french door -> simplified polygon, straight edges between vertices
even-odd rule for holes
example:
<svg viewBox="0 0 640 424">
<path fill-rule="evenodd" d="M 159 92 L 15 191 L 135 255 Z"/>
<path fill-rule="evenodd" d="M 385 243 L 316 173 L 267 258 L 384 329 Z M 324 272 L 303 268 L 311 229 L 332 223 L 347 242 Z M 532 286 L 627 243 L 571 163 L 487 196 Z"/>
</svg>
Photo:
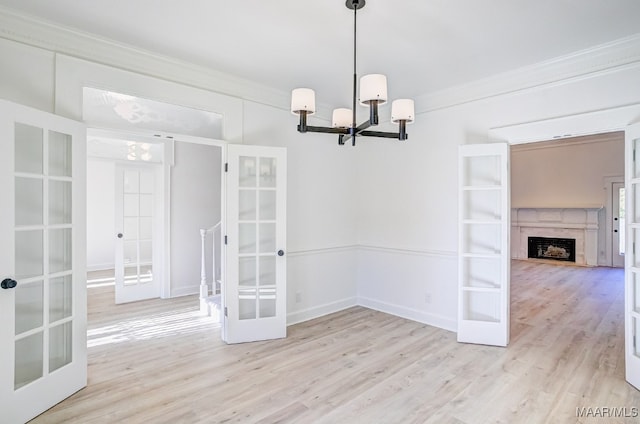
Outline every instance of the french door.
<svg viewBox="0 0 640 424">
<path fill-rule="evenodd" d="M 115 188 L 116 245 L 115 254 L 115 300 L 116 304 L 160 297 L 161 281 L 161 270 L 157 260 L 161 253 L 154 238 L 160 233 L 161 225 L 157 212 L 161 209 L 161 200 L 157 188 L 159 166 L 147 165 L 117 165 L 115 172 L 116 177 Z"/>
<path fill-rule="evenodd" d="M 640 124 L 628 126 L 625 132 L 625 200 L 626 208 L 625 212 L 626 240 L 625 263 L 625 360 L 626 380 L 640 390 L 640 203 L 640 160 L 638 156 L 640 148 Z"/>
<path fill-rule="evenodd" d="M 612 209 L 611 213 L 612 217 L 612 221 L 611 225 L 612 229 L 612 244 L 611 248 L 612 256 L 612 267 L 624 267 L 625 239 L 624 230 L 625 232 L 625 188 L 624 183 L 614 182 L 616 183 L 612 183 L 611 191 L 612 195 Z"/>
<path fill-rule="evenodd" d="M 282 148 L 242 145 L 227 145 L 226 203 L 225 268 L 226 278 L 222 290 L 224 312 L 222 334 L 223 340 L 229 343 L 237 343 L 286 337 L 286 150 Z"/>
<path fill-rule="evenodd" d="M 0 191 L 3 195 L 3 205 L 0 209 L 0 236 L 4 244 L 0 260 L 0 344 L 0 422 L 21 423 L 27 421 L 86 386 L 87 378 L 86 307 L 86 215 L 85 208 L 86 164 L 85 127 L 80 123 L 5 101 L 0 102 Z"/>
<path fill-rule="evenodd" d="M 459 205 L 458 320 L 457 338 L 459 342 L 506 346 L 509 340 L 509 296 L 510 252 L 509 239 L 510 211 L 508 157 L 509 153 L 507 143 L 464 145 L 459 147 Z"/>
</svg>

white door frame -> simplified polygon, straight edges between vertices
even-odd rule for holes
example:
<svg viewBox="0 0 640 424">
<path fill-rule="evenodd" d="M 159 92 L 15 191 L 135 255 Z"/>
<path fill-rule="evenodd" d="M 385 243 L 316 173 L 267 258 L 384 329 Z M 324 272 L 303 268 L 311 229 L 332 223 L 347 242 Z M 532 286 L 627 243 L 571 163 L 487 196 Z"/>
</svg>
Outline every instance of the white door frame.
<svg viewBox="0 0 640 424">
<path fill-rule="evenodd" d="M 162 282 L 160 288 L 160 297 L 164 299 L 171 297 L 170 265 L 171 259 L 170 253 L 171 249 L 170 231 L 171 217 L 170 209 L 171 201 L 171 169 L 175 163 L 175 141 L 213 146 L 221 148 L 221 161 L 220 165 L 221 179 L 221 230 L 223 235 L 226 231 L 225 217 L 226 201 L 224 164 L 226 159 L 227 141 L 165 132 L 161 133 L 154 132 L 153 137 L 150 133 L 91 127 L 87 131 L 87 135 L 98 135 L 114 139 L 121 139 L 125 138 L 129 140 L 155 142 L 153 143 L 164 142 L 164 158 L 162 164 L 158 164 L 162 169 L 162 193 L 157 193 L 163 197 L 164 207 L 162 215 L 162 221 L 163 234 L 159 238 L 162 248 L 162 267 L 159 271 Z M 224 266 L 223 265 L 221 281 L 225 281 Z M 113 160 L 117 163 L 126 163 L 128 162 Z M 225 264 L 223 259 L 221 264 Z"/>
<path fill-rule="evenodd" d="M 602 110 L 526 123 L 492 128 L 488 132 L 489 140 L 506 142 L 510 144 L 518 144 L 528 142 L 547 141 L 551 139 L 559 139 L 558 134 L 559 128 L 561 128 L 561 134 L 569 134 L 564 137 L 619 131 L 624 131 L 631 124 L 640 123 L 640 103 L 636 104 Z M 629 154 L 625 148 L 625 164 Z M 625 274 L 629 271 L 625 262 Z M 625 296 L 630 295 L 625 292 Z"/>
<path fill-rule="evenodd" d="M 606 211 L 605 224 L 605 238 L 606 260 L 606 266 L 613 266 L 613 256 L 615 253 L 613 249 L 612 230 L 613 232 L 613 198 L 612 185 L 615 183 L 620 183 L 624 184 L 624 175 L 616 176 L 605 177 L 603 187 L 606 193 L 606 202 L 605 207 Z"/>
<path fill-rule="evenodd" d="M 218 147 L 221 149 L 220 164 L 221 179 L 220 196 L 220 220 L 221 224 L 220 229 L 222 235 L 226 234 L 226 180 L 225 165 L 227 153 L 227 146 L 229 142 L 222 140 L 205 138 L 178 134 L 164 133 L 161 135 L 171 143 L 166 143 L 164 167 L 165 189 L 165 203 L 166 207 L 165 214 L 165 250 L 164 276 L 161 294 L 162 298 L 171 298 L 170 281 L 171 272 L 170 265 L 170 251 L 171 245 L 170 230 L 171 216 L 170 212 L 171 198 L 170 190 L 171 170 L 175 163 L 175 141 Z M 221 286 L 221 291 L 226 279 L 225 256 L 225 248 L 221 245 L 221 272 L 220 276 Z M 214 269 L 211 273 L 215 273 Z"/>
</svg>

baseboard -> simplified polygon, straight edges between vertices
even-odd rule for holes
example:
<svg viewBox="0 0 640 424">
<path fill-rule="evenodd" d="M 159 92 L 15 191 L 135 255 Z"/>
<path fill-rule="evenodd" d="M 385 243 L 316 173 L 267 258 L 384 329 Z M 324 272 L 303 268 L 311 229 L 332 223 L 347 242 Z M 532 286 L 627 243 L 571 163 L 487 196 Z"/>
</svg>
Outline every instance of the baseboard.
<svg viewBox="0 0 640 424">
<path fill-rule="evenodd" d="M 337 301 L 301 310 L 293 312 L 287 314 L 287 324 L 288 326 L 324 316 L 325 315 L 337 312 L 357 305 L 355 296 L 350 298 L 347 298 Z"/>
<path fill-rule="evenodd" d="M 87 265 L 86 269 L 88 270 L 86 271 L 94 271 L 113 270 L 116 266 L 112 263 L 106 263 L 104 264 L 95 264 Z"/>
<path fill-rule="evenodd" d="M 174 289 L 170 289 L 172 290 L 170 292 L 171 294 L 170 298 L 179 297 L 190 295 L 199 295 L 199 291 L 200 287 L 198 284 L 194 286 L 182 287 Z"/>
<path fill-rule="evenodd" d="M 358 297 L 357 300 L 357 304 L 364 307 L 393 315 L 422 323 L 454 332 L 457 332 L 457 325 L 456 321 L 438 314 L 428 313 L 419 310 L 376 300 L 368 298 Z"/>
</svg>

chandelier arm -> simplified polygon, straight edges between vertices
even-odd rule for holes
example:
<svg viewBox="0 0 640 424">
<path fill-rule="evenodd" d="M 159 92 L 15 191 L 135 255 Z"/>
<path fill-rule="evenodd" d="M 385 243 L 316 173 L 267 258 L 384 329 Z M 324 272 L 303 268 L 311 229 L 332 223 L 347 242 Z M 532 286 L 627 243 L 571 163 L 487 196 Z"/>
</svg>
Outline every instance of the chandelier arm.
<svg viewBox="0 0 640 424">
<path fill-rule="evenodd" d="M 391 132 L 371 131 L 364 131 L 359 134 L 362 136 L 371 137 L 386 138 L 390 138 L 399 139 L 399 132 Z"/>
<path fill-rule="evenodd" d="M 319 126 L 307 126 L 305 127 L 305 131 L 301 131 L 301 128 L 299 124 L 298 127 L 298 131 L 301 132 L 313 132 L 320 133 L 343 134 L 349 134 L 349 129 L 347 128 L 321 127 Z"/>
</svg>

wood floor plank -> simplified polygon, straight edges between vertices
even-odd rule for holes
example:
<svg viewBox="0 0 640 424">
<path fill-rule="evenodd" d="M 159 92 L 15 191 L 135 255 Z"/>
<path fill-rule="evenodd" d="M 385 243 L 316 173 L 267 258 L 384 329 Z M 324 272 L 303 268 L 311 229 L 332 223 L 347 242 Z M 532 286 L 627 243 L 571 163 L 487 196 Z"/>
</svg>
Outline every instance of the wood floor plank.
<svg viewBox="0 0 640 424">
<path fill-rule="evenodd" d="M 508 348 L 460 344 L 453 333 L 358 306 L 289 327 L 286 339 L 226 346 L 220 339 L 220 326 L 199 314 L 196 297 L 146 301 L 114 306 L 112 287 L 92 287 L 88 297 L 89 386 L 34 419 L 32 423 L 306 423 L 446 423 L 465 424 L 488 423 L 543 423 L 638 422 L 633 416 L 607 421 L 577 417 L 575 409 L 585 407 L 631 408 L 640 406 L 640 393 L 624 381 L 624 313 L 623 270 L 604 268 L 583 268 L 528 261 L 514 261 L 512 266 L 511 297 L 511 342 Z"/>
</svg>

